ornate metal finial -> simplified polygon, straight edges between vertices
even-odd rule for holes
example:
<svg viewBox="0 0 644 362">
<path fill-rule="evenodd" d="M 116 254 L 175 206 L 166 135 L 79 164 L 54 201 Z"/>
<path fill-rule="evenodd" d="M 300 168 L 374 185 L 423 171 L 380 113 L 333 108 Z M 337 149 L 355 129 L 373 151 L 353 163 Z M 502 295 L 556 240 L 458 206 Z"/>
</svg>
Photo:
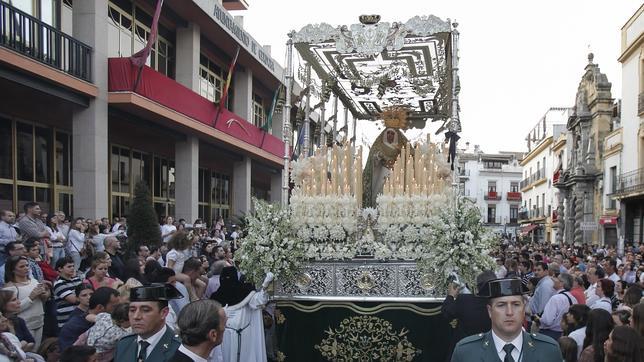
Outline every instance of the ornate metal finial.
<svg viewBox="0 0 644 362">
<path fill-rule="evenodd" d="M 594 55 L 591 51 L 588 55 L 588 58 L 589 64 L 593 64 Z"/>
<path fill-rule="evenodd" d="M 453 28 L 456 29 L 458 27 L 459 23 L 455 21 L 452 23 Z"/>
<path fill-rule="evenodd" d="M 381 17 L 380 15 L 360 15 L 359 18 L 360 23 L 367 25 L 372 25 L 377 23 L 380 21 Z"/>
</svg>

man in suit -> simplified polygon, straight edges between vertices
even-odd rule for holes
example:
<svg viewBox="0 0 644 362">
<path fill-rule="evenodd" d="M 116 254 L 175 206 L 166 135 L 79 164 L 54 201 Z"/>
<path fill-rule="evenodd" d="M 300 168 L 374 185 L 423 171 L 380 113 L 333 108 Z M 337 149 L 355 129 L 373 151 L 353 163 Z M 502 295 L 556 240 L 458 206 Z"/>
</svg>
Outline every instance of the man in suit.
<svg viewBox="0 0 644 362">
<path fill-rule="evenodd" d="M 181 345 L 172 358 L 173 362 L 191 361 L 200 362 L 207 362 L 210 354 L 214 347 L 220 345 L 223 339 L 227 318 L 224 310 L 219 303 L 213 300 L 198 300 L 186 306 L 179 315 L 177 324 L 180 331 Z"/>
<path fill-rule="evenodd" d="M 442 306 L 442 314 L 449 320 L 453 330 L 447 361 L 451 358 L 451 354 L 457 342 L 466 337 L 479 333 L 489 331 L 491 327 L 490 319 L 487 313 L 487 300 L 479 297 L 473 294 L 467 294 L 462 292 L 452 282 L 449 287 L 447 295 Z M 490 280 L 496 279 L 496 275 L 492 270 L 481 272 L 477 277 L 476 284 L 477 291 L 482 289 L 486 283 Z"/>
<path fill-rule="evenodd" d="M 456 362 L 484 361 L 523 362 L 543 362 L 558 361 L 562 359 L 558 343 L 551 338 L 540 334 L 529 334 L 522 330 L 522 326 L 525 316 L 526 305 L 523 295 L 525 291 L 520 279 L 516 278 L 503 278 L 489 281 L 479 292 L 479 296 L 488 298 L 487 310 L 491 320 L 491 331 L 465 338 L 456 345 L 451 361 Z"/>
<path fill-rule="evenodd" d="M 150 285 L 132 288 L 130 292 L 129 320 L 134 334 L 122 338 L 117 344 L 114 356 L 114 362 L 151 362 L 172 361 L 172 357 L 182 343 L 175 335 L 174 331 L 166 325 L 165 319 L 169 311 L 168 300 L 180 297 L 180 293 L 170 284 L 154 284 Z"/>
</svg>

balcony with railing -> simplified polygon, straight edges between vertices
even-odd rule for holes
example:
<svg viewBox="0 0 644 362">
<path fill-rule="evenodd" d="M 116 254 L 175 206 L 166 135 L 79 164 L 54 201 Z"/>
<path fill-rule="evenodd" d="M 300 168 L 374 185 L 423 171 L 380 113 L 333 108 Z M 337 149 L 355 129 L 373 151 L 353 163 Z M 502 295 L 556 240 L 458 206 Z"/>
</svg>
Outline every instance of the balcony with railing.
<svg viewBox="0 0 644 362">
<path fill-rule="evenodd" d="M 518 224 L 519 219 L 517 218 L 512 218 L 512 216 L 509 220 L 509 224 L 513 224 L 514 225 Z"/>
<path fill-rule="evenodd" d="M 521 201 L 522 199 L 522 194 L 519 192 L 507 192 L 507 197 L 506 197 L 508 201 Z"/>
<path fill-rule="evenodd" d="M 623 195 L 631 193 L 644 193 L 644 167 L 636 170 L 622 174 L 617 178 L 616 189 L 613 195 Z"/>
<path fill-rule="evenodd" d="M 489 191 L 484 195 L 484 199 L 486 200 L 490 200 L 497 201 L 501 200 L 501 198 L 500 194 L 495 191 Z"/>
<path fill-rule="evenodd" d="M 497 216 L 495 216 L 487 215 L 487 216 L 484 221 L 485 221 L 486 224 L 501 224 L 501 218 Z"/>
<path fill-rule="evenodd" d="M 90 82 L 92 81 L 91 64 L 92 48 L 85 44 L 32 16 L 0 0 L 0 46 L 10 49 L 43 64 L 50 66 L 74 77 Z"/>
<path fill-rule="evenodd" d="M 532 208 L 534 209 L 530 210 L 530 219 L 532 219 L 545 218 L 544 209 L 542 208 Z"/>
<path fill-rule="evenodd" d="M 540 181 L 545 180 L 546 176 L 545 172 L 545 168 L 541 168 L 531 175 L 520 182 L 520 189 L 523 190 L 527 188 Z"/>
</svg>

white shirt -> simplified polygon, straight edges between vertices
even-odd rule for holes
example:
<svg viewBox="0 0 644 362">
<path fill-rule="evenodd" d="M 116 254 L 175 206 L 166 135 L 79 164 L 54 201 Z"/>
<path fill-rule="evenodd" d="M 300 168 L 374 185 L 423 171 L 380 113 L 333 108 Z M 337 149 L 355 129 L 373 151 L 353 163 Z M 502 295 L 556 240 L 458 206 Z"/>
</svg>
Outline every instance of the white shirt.
<svg viewBox="0 0 644 362">
<path fill-rule="evenodd" d="M 177 228 L 173 225 L 164 224 L 161 228 L 161 233 L 163 237 L 163 242 L 166 243 L 169 241 L 172 236 L 173 235 L 169 233 L 176 232 Z"/>
<path fill-rule="evenodd" d="M 521 354 L 523 342 L 523 335 L 521 331 L 516 338 L 509 342 L 516 347 L 512 350 L 511 354 L 515 362 L 520 362 L 519 358 Z M 502 362 L 506 354 L 503 348 L 507 343 L 497 336 L 492 329 L 492 335 L 496 350 L 499 357 Z"/>
<path fill-rule="evenodd" d="M 168 327 L 164 324 L 163 328 L 158 332 L 150 337 L 146 339 L 144 339 L 139 336 L 137 336 L 137 352 L 136 356 L 138 357 L 141 345 L 138 343 L 142 341 L 147 341 L 149 344 L 146 351 L 146 358 L 149 357 L 149 356 L 165 333 Z"/>
<path fill-rule="evenodd" d="M 199 362 L 207 362 L 207 359 L 205 359 L 198 355 L 194 353 L 188 349 L 182 344 L 181 344 L 178 350 L 184 354 L 189 357 L 194 361 Z"/>
<path fill-rule="evenodd" d="M 568 336 L 574 340 L 576 342 L 577 346 L 577 357 L 578 359 L 583 349 L 583 344 L 586 333 L 586 328 L 585 326 L 583 327 L 575 330 L 571 332 Z"/>
<path fill-rule="evenodd" d="M 577 299 L 568 292 L 560 293 L 565 290 L 562 289 L 550 298 L 544 309 L 540 322 L 541 322 L 541 328 L 558 332 L 562 331 L 560 323 L 564 314 L 568 312 L 569 308 L 572 304 L 577 304 Z"/>
<path fill-rule="evenodd" d="M 586 305 L 590 307 L 591 306 L 596 302 L 599 298 L 596 293 L 596 291 L 597 283 L 592 283 L 585 292 L 586 301 Z"/>
<path fill-rule="evenodd" d="M 610 275 L 609 274 L 608 279 L 609 279 L 613 281 L 615 283 L 616 283 L 620 280 L 619 276 L 615 273 L 614 273 Z"/>
<path fill-rule="evenodd" d="M 610 299 L 606 297 L 603 297 L 599 299 L 589 308 L 593 309 L 603 309 L 609 312 L 610 313 L 612 313 L 612 304 Z"/>
</svg>

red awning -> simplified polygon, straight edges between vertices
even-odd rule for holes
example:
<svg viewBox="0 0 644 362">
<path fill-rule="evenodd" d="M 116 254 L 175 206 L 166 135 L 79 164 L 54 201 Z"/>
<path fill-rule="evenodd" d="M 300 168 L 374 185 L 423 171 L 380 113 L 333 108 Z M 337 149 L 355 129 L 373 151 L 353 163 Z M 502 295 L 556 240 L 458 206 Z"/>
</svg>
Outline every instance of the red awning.
<svg viewBox="0 0 644 362">
<path fill-rule="evenodd" d="M 615 216 L 601 216 L 599 220 L 600 225 L 616 225 L 617 223 L 617 217 Z"/>
<path fill-rule="evenodd" d="M 521 234 L 526 235 L 539 226 L 536 224 L 530 224 L 522 227 L 521 228 Z"/>
</svg>

